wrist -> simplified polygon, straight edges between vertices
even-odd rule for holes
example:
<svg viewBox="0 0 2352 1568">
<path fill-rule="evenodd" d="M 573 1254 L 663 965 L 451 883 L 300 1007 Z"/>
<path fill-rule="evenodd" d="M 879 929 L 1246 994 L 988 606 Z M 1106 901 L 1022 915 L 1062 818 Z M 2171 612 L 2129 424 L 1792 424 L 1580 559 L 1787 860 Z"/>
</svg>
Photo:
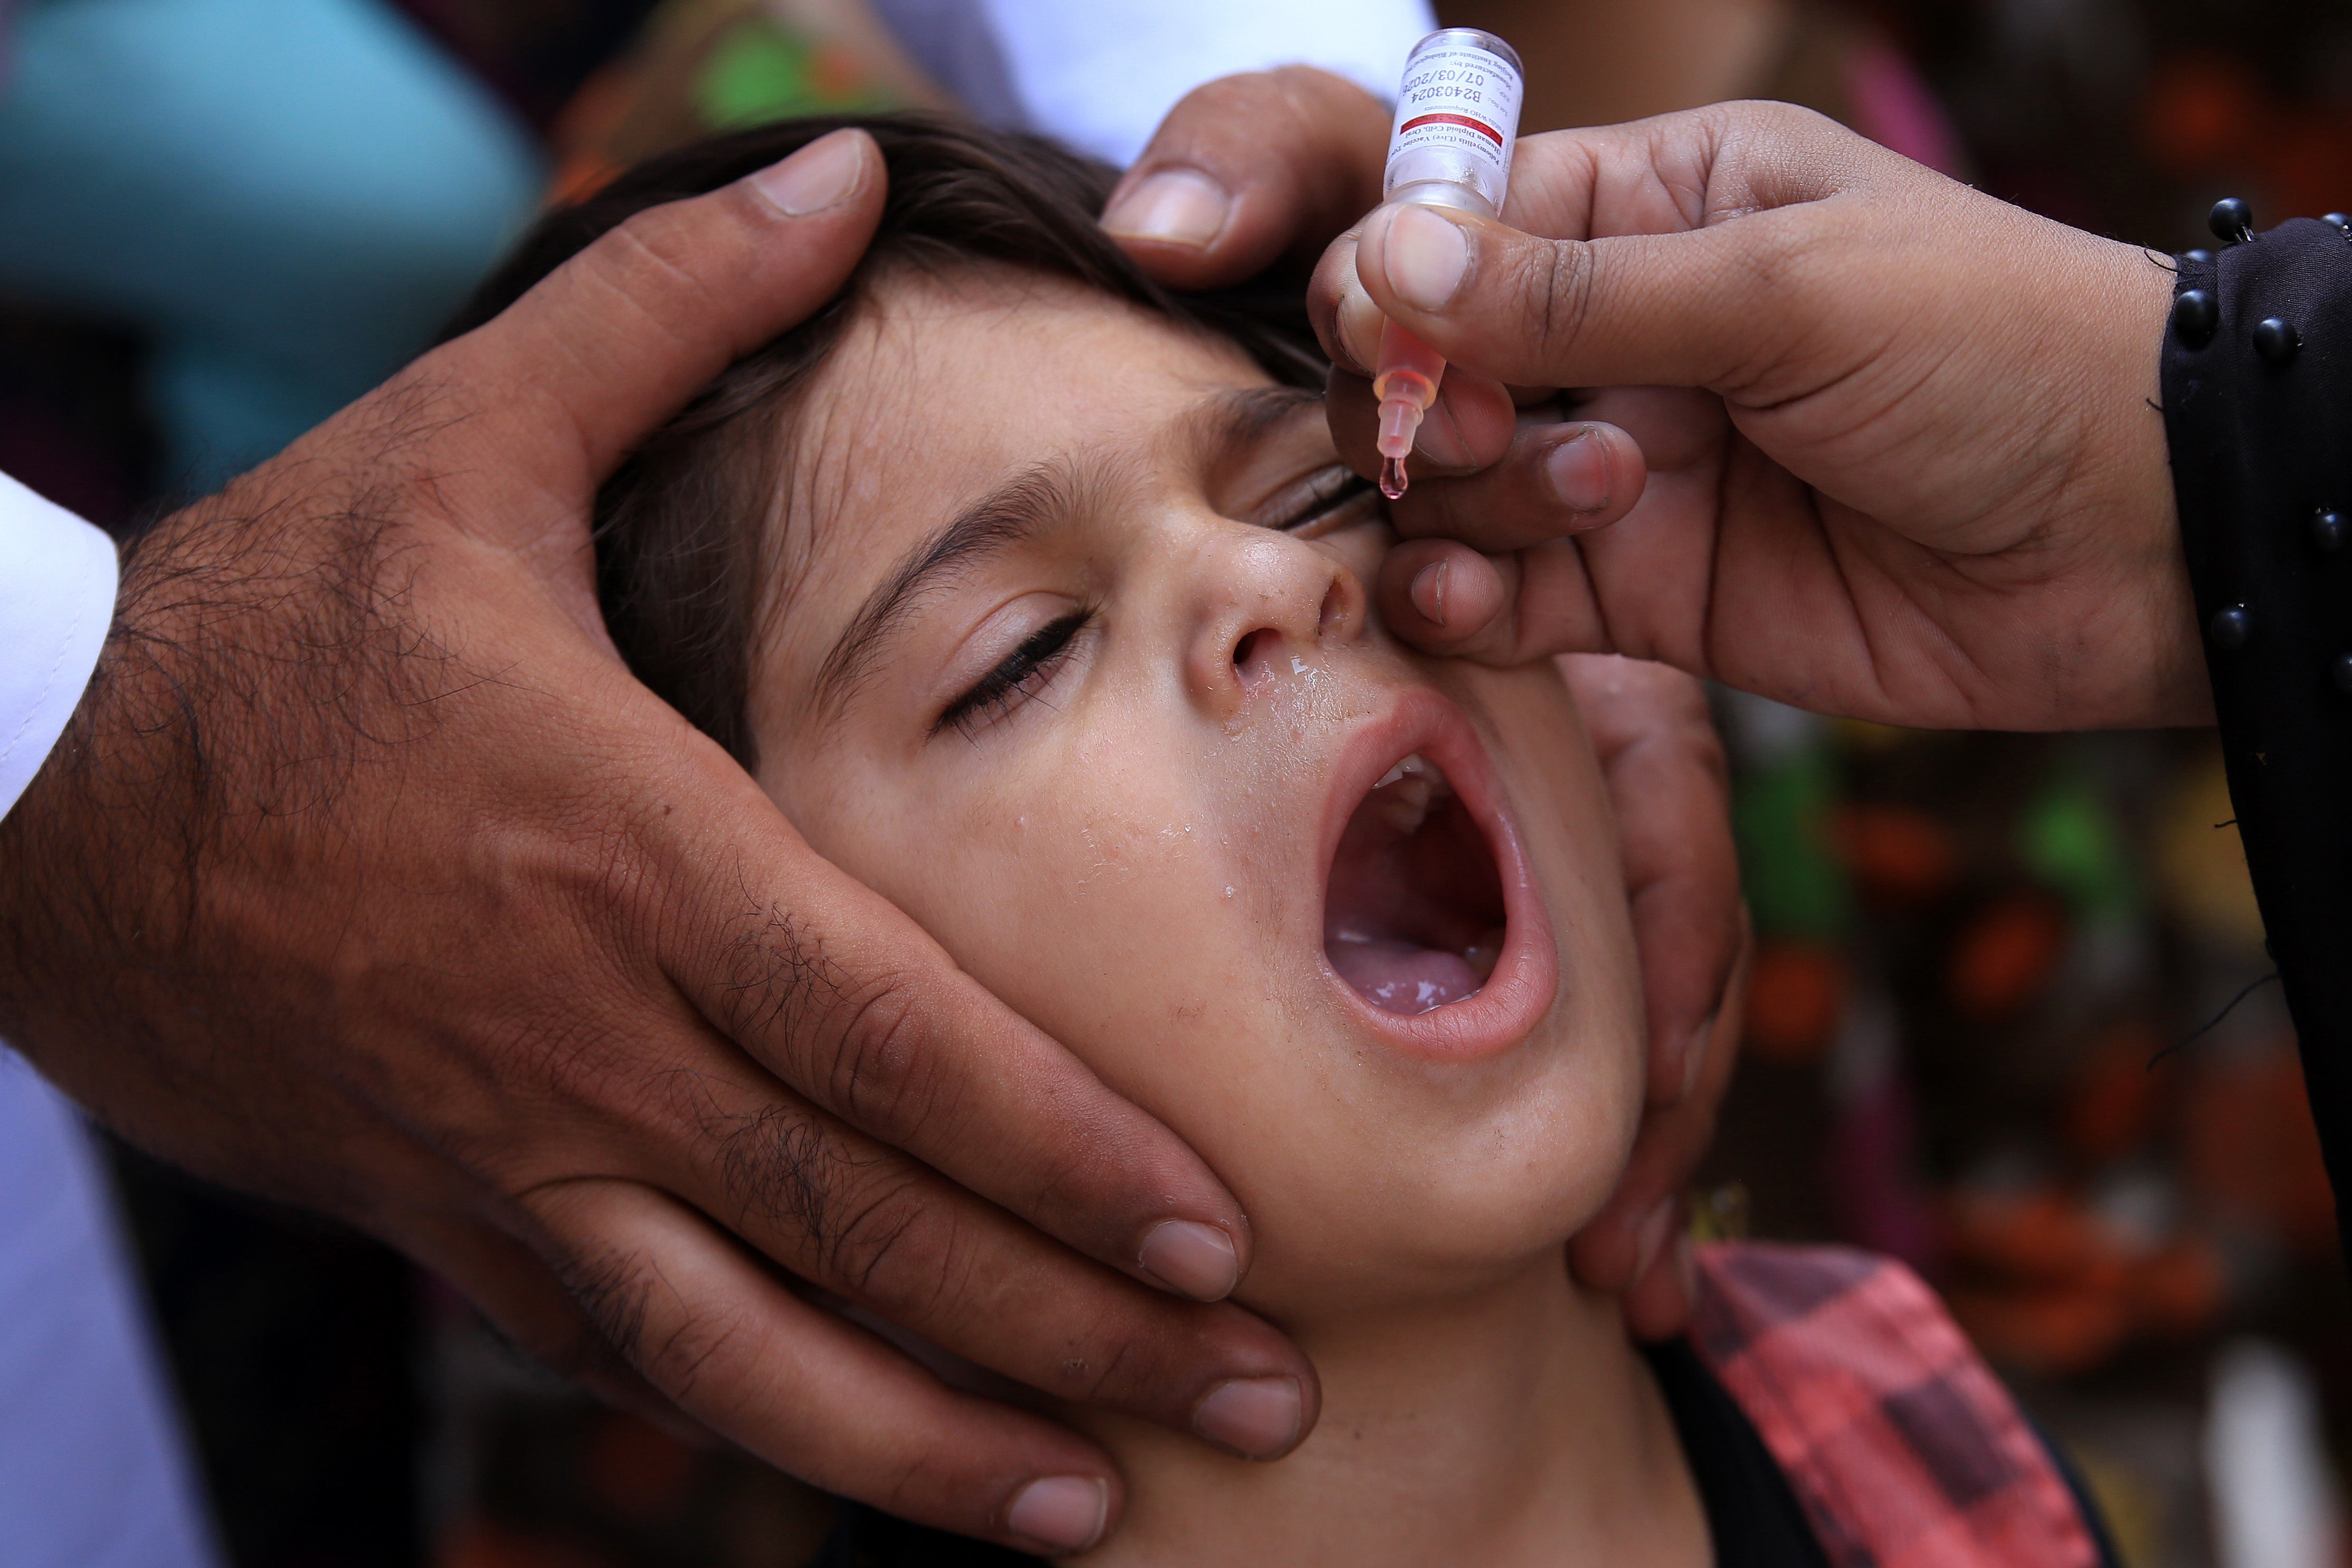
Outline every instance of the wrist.
<svg viewBox="0 0 2352 1568">
<path fill-rule="evenodd" d="M 2087 484 L 2100 497 L 2090 514 L 2113 555 L 2112 590 L 2126 623 L 2136 634 L 2115 674 L 2112 705 L 2084 715 L 2079 727 L 2161 727 L 2210 724 L 2213 707 L 2198 635 L 2196 613 L 2180 536 L 2165 423 L 2161 353 L 2175 278 L 2165 259 L 2138 246 L 2108 245 L 2111 275 L 2098 297 L 2112 301 L 2104 339 L 2107 393 L 2097 402 L 2094 463 L 2084 465 Z"/>
<path fill-rule="evenodd" d="M 2210 722 L 2210 696 L 2199 648 L 2194 608 L 2182 551 L 2166 436 L 2160 352 L 2174 279 L 2166 260 L 2140 247 L 2076 235 L 2092 252 L 2086 266 L 2047 292 L 2075 308 L 2095 300 L 2088 333 L 2077 329 L 2053 345 L 2063 379 L 2053 403 L 2073 425 L 2048 429 L 2056 478 L 2047 529 L 2025 534 L 2017 552 L 2028 573 L 2063 574 L 2070 588 L 2051 602 L 2059 678 L 2050 725 L 2069 729 L 2167 727 Z"/>
</svg>

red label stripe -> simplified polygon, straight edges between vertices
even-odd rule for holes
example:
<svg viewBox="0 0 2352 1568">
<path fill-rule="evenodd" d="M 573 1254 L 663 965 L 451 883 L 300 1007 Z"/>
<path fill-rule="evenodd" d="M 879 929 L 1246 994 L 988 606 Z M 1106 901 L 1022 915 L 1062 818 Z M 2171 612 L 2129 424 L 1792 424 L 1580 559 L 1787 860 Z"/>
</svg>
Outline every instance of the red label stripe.
<svg viewBox="0 0 2352 1568">
<path fill-rule="evenodd" d="M 1503 138 L 1496 129 L 1474 118 L 1454 113 L 1430 113 L 1414 118 L 1405 123 L 1401 132 L 1409 132 L 1422 127 L 1433 124 L 1447 124 L 1471 129 L 1487 137 L 1499 148 L 1503 143 Z"/>
</svg>

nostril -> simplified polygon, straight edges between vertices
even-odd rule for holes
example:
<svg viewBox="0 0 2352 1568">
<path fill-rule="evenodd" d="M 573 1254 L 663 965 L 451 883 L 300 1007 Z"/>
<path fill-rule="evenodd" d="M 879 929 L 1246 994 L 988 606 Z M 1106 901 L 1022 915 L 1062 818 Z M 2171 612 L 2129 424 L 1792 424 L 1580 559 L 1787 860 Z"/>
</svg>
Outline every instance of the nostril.
<svg viewBox="0 0 2352 1568">
<path fill-rule="evenodd" d="M 1260 628 L 1244 635 L 1234 648 L 1233 661 L 1240 683 L 1244 689 L 1252 688 L 1269 673 L 1271 657 L 1280 641 L 1280 634 L 1272 628 Z"/>
<path fill-rule="evenodd" d="M 1345 579 L 1335 579 L 1324 596 L 1318 610 L 1318 633 L 1328 633 L 1343 625 L 1349 612 L 1349 598 Z"/>
</svg>

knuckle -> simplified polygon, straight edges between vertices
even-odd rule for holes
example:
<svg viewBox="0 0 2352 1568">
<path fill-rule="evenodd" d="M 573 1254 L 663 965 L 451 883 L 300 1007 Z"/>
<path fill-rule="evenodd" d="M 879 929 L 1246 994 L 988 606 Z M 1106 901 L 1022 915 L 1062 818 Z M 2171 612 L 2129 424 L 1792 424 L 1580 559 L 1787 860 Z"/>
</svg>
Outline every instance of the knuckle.
<svg viewBox="0 0 2352 1568">
<path fill-rule="evenodd" d="M 1161 137 L 1175 130 L 1220 131 L 1236 124 L 1248 123 L 1262 116 L 1271 100 L 1278 103 L 1283 94 L 1272 73 L 1260 71 L 1232 74 L 1213 79 L 1190 90 L 1168 114 Z"/>
<path fill-rule="evenodd" d="M 1130 1323 L 1100 1324 L 1091 1342 L 1100 1347 L 1098 1354 L 1088 1356 L 1081 1346 L 1073 1346 L 1058 1364 L 1062 1396 L 1088 1405 L 1133 1405 L 1139 1387 L 1155 1381 L 1167 1370 L 1158 1364 L 1160 1359 L 1143 1354 L 1133 1339 Z"/>
<path fill-rule="evenodd" d="M 866 976 L 844 992 L 830 1018 L 832 1038 L 825 1054 L 825 1083 L 830 1101 L 846 1118 L 896 1143 L 904 1144 L 953 1114 L 952 1080 L 929 1048 L 931 998 L 927 986 L 904 974 L 881 973 Z"/>
<path fill-rule="evenodd" d="M 961 1294 L 970 1279 L 972 1255 L 953 1205 L 919 1166 L 890 1151 L 876 1147 L 794 1109 L 773 1106 L 744 1120 L 719 1142 L 719 1171 L 744 1230 L 754 1218 L 796 1242 L 794 1265 L 832 1287 L 867 1301 L 886 1301 L 901 1309 L 929 1310 Z"/>
<path fill-rule="evenodd" d="M 690 319 L 698 304 L 705 307 L 713 291 L 709 279 L 715 259 L 707 225 L 693 223 L 674 203 L 638 212 L 598 239 L 590 250 L 597 274 L 607 288 L 652 321 L 669 330 L 673 318 Z"/>
<path fill-rule="evenodd" d="M 1526 270 L 1522 294 L 1526 306 L 1525 316 L 1534 329 L 1531 337 L 1549 359 L 1569 356 L 1583 329 L 1591 306 L 1594 282 L 1594 253 L 1590 246 L 1572 242 L 1539 241 Z"/>
<path fill-rule="evenodd" d="M 633 1365 L 642 1365 L 640 1352 L 652 1300 L 652 1281 L 625 1257 L 608 1255 L 598 1257 L 575 1257 L 558 1263 L 557 1275 L 601 1340 L 583 1335 L 534 1349 L 556 1358 L 550 1363 L 557 1371 L 574 1376 L 601 1369 L 614 1356 Z"/>
<path fill-rule="evenodd" d="M 1325 133 L 1337 129 L 1334 117 L 1362 106 L 1372 106 L 1385 118 L 1386 110 L 1364 88 L 1327 69 L 1304 64 L 1289 64 L 1263 74 L 1263 79 L 1301 131 L 1309 134 Z"/>
<path fill-rule="evenodd" d="M 788 911 L 773 907 L 743 925 L 736 940 L 729 985 L 730 1033 L 780 1031 L 800 1050 L 808 1081 L 801 1086 L 846 1112 L 861 1093 L 895 1087 L 913 1049 L 919 989 L 911 977 L 887 967 L 853 970 L 834 959 L 823 937 Z"/>
<path fill-rule="evenodd" d="M 579 1380 L 611 1371 L 617 1359 L 683 1405 L 690 1401 L 713 1363 L 725 1361 L 751 1326 L 741 1312 L 709 1300 L 696 1301 L 673 1316 L 654 1312 L 657 1277 L 635 1259 L 609 1255 L 570 1260 L 559 1268 L 559 1275 L 603 1342 L 581 1335 L 559 1350 L 560 1359 L 551 1363 L 554 1370 Z"/>
<path fill-rule="evenodd" d="M 735 1207 L 740 1227 L 752 1217 L 806 1238 L 820 1239 L 831 1231 L 834 1195 L 845 1182 L 853 1180 L 864 1156 L 793 1106 L 773 1105 L 739 1121 L 718 1142 L 718 1172 Z"/>
<path fill-rule="evenodd" d="M 887 964 L 848 967 L 831 957 L 823 937 L 787 910 L 772 907 L 742 922 L 734 938 L 719 1023 L 737 1040 L 775 1039 L 782 1048 L 786 1077 L 801 1091 L 855 1124 L 897 1141 L 941 1110 L 947 1075 L 937 1071 L 927 1023 L 936 998 L 921 975 Z"/>
<path fill-rule="evenodd" d="M 967 1276 L 966 1249 L 959 1240 L 959 1226 L 951 1212 L 914 1172 L 903 1169 L 870 1177 L 834 1207 L 835 1225 L 822 1245 L 829 1276 L 852 1293 L 868 1301 L 887 1301 L 896 1312 L 928 1317 L 960 1296 Z"/>
<path fill-rule="evenodd" d="M 738 1343 L 749 1333 L 749 1325 L 736 1312 L 707 1305 L 685 1316 L 658 1334 L 640 1338 L 636 1365 L 646 1378 L 683 1405 L 693 1399 L 706 1372 L 732 1359 Z"/>
</svg>

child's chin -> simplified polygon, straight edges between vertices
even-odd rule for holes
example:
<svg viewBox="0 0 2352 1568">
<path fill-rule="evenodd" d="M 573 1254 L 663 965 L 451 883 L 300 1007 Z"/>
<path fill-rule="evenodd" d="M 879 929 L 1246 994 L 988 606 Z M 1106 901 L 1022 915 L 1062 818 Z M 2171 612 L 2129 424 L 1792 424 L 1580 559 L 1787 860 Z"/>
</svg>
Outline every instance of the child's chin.
<svg viewBox="0 0 2352 1568">
<path fill-rule="evenodd" d="M 1562 1172 L 1552 1182 L 1507 1194 L 1465 1195 L 1459 1202 L 1426 1197 L 1420 1203 L 1303 1206 L 1295 1229 L 1279 1208 L 1266 1216 L 1264 1199 L 1251 1207 L 1256 1243 L 1252 1270 L 1234 1299 L 1286 1326 L 1301 1326 L 1368 1312 L 1441 1304 L 1482 1293 L 1531 1272 L 1559 1268 L 1564 1244 L 1599 1211 L 1607 1195 L 1593 1172 Z"/>
</svg>

